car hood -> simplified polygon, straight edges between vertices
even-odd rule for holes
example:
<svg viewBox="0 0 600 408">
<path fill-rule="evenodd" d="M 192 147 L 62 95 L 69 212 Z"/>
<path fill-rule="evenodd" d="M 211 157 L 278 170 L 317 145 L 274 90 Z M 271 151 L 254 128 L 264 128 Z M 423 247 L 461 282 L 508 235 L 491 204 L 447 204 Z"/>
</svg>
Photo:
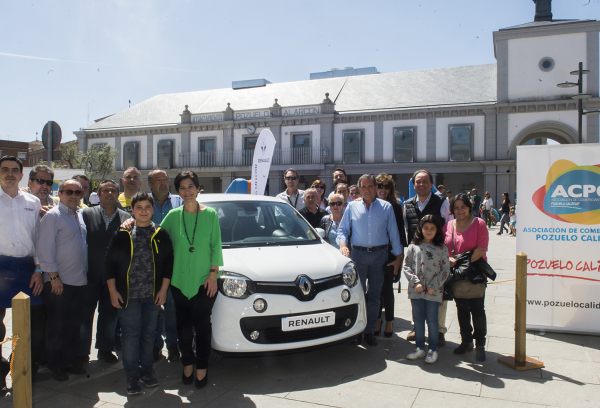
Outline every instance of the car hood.
<svg viewBox="0 0 600 408">
<path fill-rule="evenodd" d="M 339 274 L 350 259 L 341 255 L 338 250 L 328 243 L 309 245 L 287 246 L 236 248 L 223 249 L 224 265 L 223 270 L 244 275 L 254 281 L 279 282 L 293 282 L 300 275 L 306 275 L 314 280 Z"/>
</svg>

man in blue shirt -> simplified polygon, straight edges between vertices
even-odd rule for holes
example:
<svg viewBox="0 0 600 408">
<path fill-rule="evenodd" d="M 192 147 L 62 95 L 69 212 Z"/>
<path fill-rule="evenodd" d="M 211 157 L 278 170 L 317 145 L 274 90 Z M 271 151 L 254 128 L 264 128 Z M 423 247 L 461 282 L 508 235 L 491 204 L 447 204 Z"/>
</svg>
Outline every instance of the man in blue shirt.
<svg viewBox="0 0 600 408">
<path fill-rule="evenodd" d="M 369 289 L 367 300 L 367 324 L 364 332 L 367 343 L 373 346 L 377 345 L 374 335 L 374 331 L 379 310 L 380 294 L 384 278 L 383 268 L 388 256 L 387 250 L 388 242 L 392 244 L 392 252 L 397 258 L 387 266 L 394 266 L 394 274 L 398 273 L 401 266 L 402 247 L 392 206 L 387 202 L 376 198 L 376 182 L 374 176 L 365 174 L 359 178 L 358 184 L 363 200 L 351 202 L 343 216 L 338 231 L 337 243 L 339 244 L 341 254 L 352 259 L 357 269 L 364 291 L 367 287 L 367 280 Z M 360 343 L 361 339 L 360 334 L 355 342 Z M 348 238 L 352 230 L 351 242 L 348 242 Z"/>
<path fill-rule="evenodd" d="M 152 169 L 148 175 L 148 184 L 152 192 L 151 194 L 154 199 L 154 211 L 151 220 L 158 227 L 170 210 L 177 208 L 183 205 L 183 199 L 178 195 L 171 194 L 169 191 L 169 179 L 167 173 L 161 169 Z M 164 305 L 165 315 L 165 324 L 163 324 L 162 313 L 159 313 L 157 331 L 154 349 L 154 361 L 158 360 L 165 341 L 162 336 L 163 326 L 165 330 L 168 355 L 168 361 L 180 360 L 180 355 L 178 343 L 175 306 L 173 298 L 169 289 L 167 293 L 167 299 Z"/>
</svg>

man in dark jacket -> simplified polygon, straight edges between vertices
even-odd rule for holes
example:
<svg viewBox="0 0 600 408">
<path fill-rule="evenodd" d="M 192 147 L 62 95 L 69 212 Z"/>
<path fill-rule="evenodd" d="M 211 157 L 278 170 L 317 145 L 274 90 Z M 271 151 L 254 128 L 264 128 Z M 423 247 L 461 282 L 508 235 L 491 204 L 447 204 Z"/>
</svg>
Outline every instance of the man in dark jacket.
<svg viewBox="0 0 600 408">
<path fill-rule="evenodd" d="M 449 201 L 441 198 L 437 195 L 432 193 L 433 181 L 433 176 L 428 170 L 419 170 L 413 174 L 412 180 L 416 195 L 405 202 L 405 223 L 408 235 L 408 243 L 411 243 L 420 221 L 425 215 L 434 215 L 440 218 L 442 225 L 449 219 Z M 445 335 L 447 328 L 445 324 L 447 307 L 447 301 L 441 301 L 438 314 L 439 334 L 438 346 L 445 346 Z M 412 330 L 407 337 L 408 340 L 414 340 L 415 336 Z"/>
<path fill-rule="evenodd" d="M 105 180 L 99 185 L 98 193 L 101 205 L 83 209 L 83 219 L 87 229 L 88 263 L 87 285 L 84 308 L 84 320 L 81 327 L 77 361 L 80 365 L 89 361 L 92 339 L 93 320 L 96 309 L 98 306 L 98 315 L 95 347 L 98 351 L 98 359 L 111 363 L 117 362 L 119 358 L 112 352 L 115 348 L 115 332 L 118 316 L 117 311 L 111 306 L 109 293 L 104 275 L 106 251 L 113 236 L 124 221 L 130 218 L 129 214 L 122 210 L 117 208 L 117 199 L 119 194 L 118 185 L 112 180 Z"/>
<path fill-rule="evenodd" d="M 310 188 L 304 191 L 304 199 L 305 207 L 299 211 L 299 212 L 313 228 L 318 228 L 320 224 L 322 218 L 328 214 L 327 212 L 319 207 L 317 203 L 318 194 L 315 188 Z"/>
<path fill-rule="evenodd" d="M 146 192 L 138 192 L 131 199 L 132 214 L 135 219 L 135 225 L 131 231 L 121 229 L 115 235 L 108 248 L 105 273 L 112 306 L 118 310 L 122 333 L 123 360 L 127 382 L 127 395 L 141 394 L 140 379 L 147 388 L 159 385 L 152 368 L 154 343 L 156 334 L 158 316 L 162 306 L 166 301 L 173 268 L 173 251 L 169 234 L 151 222 L 154 206 L 153 197 Z"/>
</svg>

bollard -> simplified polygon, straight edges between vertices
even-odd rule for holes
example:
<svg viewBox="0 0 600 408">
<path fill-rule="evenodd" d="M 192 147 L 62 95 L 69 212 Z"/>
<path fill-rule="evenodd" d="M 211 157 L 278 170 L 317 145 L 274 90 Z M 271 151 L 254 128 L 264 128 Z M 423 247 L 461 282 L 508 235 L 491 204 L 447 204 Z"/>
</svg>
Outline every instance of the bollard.
<svg viewBox="0 0 600 408">
<path fill-rule="evenodd" d="M 15 350 L 12 355 L 13 387 L 13 408 L 32 408 L 32 402 L 31 343 L 30 329 L 31 327 L 30 318 L 30 297 L 22 292 L 12 298 L 12 311 L 13 335 L 19 335 Z"/>
<path fill-rule="evenodd" d="M 519 371 L 534 369 L 544 367 L 544 363 L 526 356 L 526 310 L 527 288 L 527 256 L 521 251 L 516 257 L 516 282 L 515 305 L 515 352 L 514 356 L 500 357 L 497 362 Z"/>
</svg>

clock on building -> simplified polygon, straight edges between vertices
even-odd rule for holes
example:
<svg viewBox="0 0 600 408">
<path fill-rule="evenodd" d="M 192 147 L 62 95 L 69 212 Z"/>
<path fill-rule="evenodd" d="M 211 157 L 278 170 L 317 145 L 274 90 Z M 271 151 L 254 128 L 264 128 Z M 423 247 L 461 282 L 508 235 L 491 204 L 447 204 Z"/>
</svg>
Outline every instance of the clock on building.
<svg viewBox="0 0 600 408">
<path fill-rule="evenodd" d="M 256 130 L 256 126 L 255 126 L 251 124 L 247 127 L 247 130 L 248 134 L 254 134 Z"/>
</svg>

